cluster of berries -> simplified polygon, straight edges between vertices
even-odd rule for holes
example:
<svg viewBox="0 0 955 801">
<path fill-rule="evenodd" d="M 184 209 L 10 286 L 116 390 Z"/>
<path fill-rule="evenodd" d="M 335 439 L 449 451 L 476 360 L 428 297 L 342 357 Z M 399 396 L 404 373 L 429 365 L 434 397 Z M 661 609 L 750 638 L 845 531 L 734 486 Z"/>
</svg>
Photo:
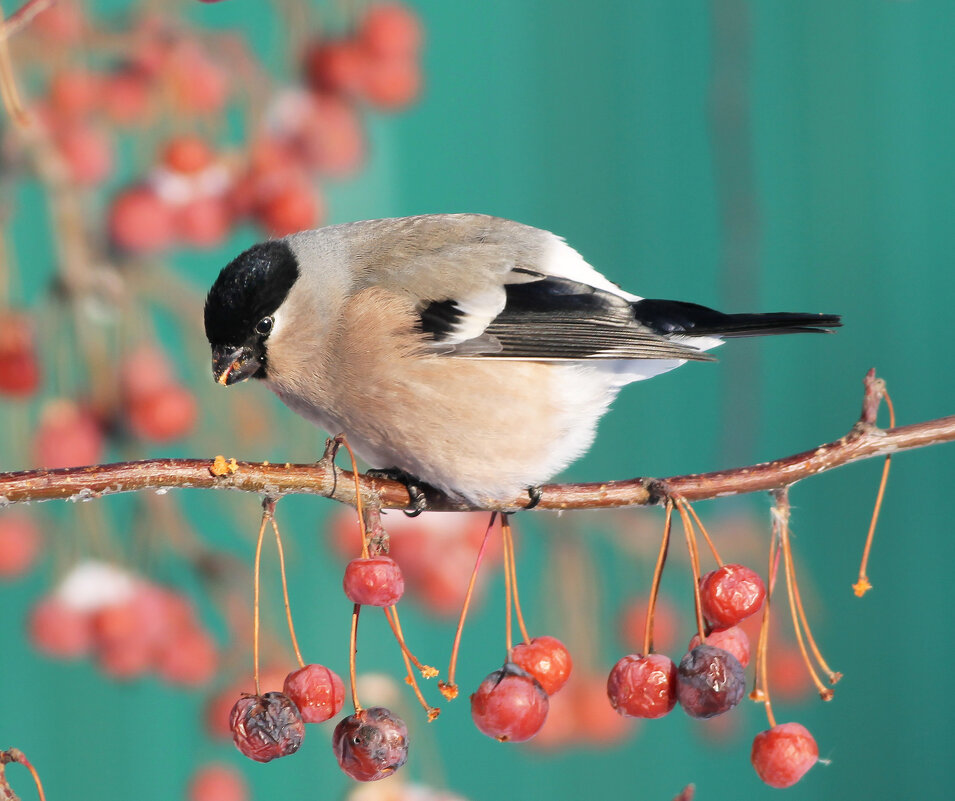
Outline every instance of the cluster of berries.
<svg viewBox="0 0 955 801">
<path fill-rule="evenodd" d="M 189 600 L 170 589 L 106 563 L 88 561 L 76 565 L 52 592 L 39 600 L 31 612 L 28 625 L 30 640 L 44 654 L 60 659 L 75 659 L 91 655 L 104 674 L 116 679 L 132 679 L 152 672 L 171 684 L 192 687 L 203 686 L 215 677 L 219 661 L 216 642 L 202 624 Z"/>
</svg>

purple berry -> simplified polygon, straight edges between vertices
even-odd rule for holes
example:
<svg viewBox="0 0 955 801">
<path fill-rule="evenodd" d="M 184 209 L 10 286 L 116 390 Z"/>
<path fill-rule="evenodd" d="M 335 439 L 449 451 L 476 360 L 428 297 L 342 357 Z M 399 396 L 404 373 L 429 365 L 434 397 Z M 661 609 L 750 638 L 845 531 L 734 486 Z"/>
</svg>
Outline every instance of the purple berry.
<svg viewBox="0 0 955 801">
<path fill-rule="evenodd" d="M 743 669 L 736 657 L 724 650 L 704 644 L 696 647 L 684 656 L 677 671 L 677 699 L 686 712 L 692 717 L 707 718 L 722 714 L 736 706 L 742 698 L 745 688 L 745 677 Z"/>
</svg>

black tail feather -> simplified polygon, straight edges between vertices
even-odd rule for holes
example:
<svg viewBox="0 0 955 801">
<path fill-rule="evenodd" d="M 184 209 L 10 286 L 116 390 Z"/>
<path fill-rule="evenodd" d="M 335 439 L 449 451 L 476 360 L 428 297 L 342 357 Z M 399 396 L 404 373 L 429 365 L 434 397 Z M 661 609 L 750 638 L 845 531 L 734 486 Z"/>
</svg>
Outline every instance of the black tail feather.
<svg viewBox="0 0 955 801">
<path fill-rule="evenodd" d="M 798 333 L 832 333 L 831 329 L 842 325 L 840 315 L 787 312 L 726 314 L 700 305 L 686 302 L 652 299 L 645 299 L 632 304 L 635 318 L 658 333 L 666 335 L 682 334 L 696 336 L 738 337 Z"/>
</svg>

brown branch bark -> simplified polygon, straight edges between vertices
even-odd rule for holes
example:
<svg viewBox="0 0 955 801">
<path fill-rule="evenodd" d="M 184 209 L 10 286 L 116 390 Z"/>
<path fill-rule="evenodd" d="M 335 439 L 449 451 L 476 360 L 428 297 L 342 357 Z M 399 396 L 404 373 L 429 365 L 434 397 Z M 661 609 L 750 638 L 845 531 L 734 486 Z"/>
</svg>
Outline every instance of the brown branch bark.
<svg viewBox="0 0 955 801">
<path fill-rule="evenodd" d="M 955 441 L 955 415 L 889 429 L 879 429 L 874 422 L 885 384 L 870 371 L 866 378 L 862 417 L 844 437 L 804 452 L 760 464 L 712 472 L 656 479 L 646 477 L 596 483 L 544 485 L 538 508 L 551 510 L 603 508 L 658 504 L 669 495 L 679 495 L 691 501 L 784 488 L 806 478 L 859 460 Z M 356 498 L 353 473 L 336 468 L 329 455 L 314 464 L 278 464 L 229 461 L 222 459 L 157 459 L 77 468 L 0 473 L 0 508 L 15 503 L 56 499 L 82 501 L 122 492 L 167 490 L 183 488 L 240 490 L 277 498 L 289 494 L 315 494 L 355 506 Z M 406 487 L 396 481 L 359 476 L 363 503 L 390 509 L 412 509 Z M 480 509 L 516 510 L 528 506 L 529 497 L 503 498 L 480 508 L 425 487 L 430 510 L 462 511 Z"/>
</svg>

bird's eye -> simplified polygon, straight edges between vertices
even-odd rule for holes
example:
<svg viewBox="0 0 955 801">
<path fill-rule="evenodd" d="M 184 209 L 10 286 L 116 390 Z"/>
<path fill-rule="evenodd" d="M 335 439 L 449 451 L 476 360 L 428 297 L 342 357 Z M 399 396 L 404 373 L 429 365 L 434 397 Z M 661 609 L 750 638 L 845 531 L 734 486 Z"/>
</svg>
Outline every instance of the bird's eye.
<svg viewBox="0 0 955 801">
<path fill-rule="evenodd" d="M 262 336 L 266 336 L 272 331 L 274 320 L 270 315 L 260 320 L 255 327 L 255 332 Z"/>
</svg>

